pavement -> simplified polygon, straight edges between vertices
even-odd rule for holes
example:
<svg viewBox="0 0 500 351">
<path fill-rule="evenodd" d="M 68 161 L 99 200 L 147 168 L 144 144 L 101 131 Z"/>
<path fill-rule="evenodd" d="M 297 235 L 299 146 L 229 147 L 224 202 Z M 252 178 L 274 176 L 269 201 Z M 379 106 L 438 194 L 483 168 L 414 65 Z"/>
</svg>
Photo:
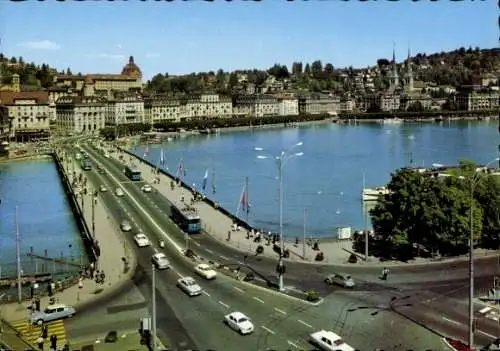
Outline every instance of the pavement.
<svg viewBox="0 0 500 351">
<path fill-rule="evenodd" d="M 132 276 L 136 262 L 133 254 L 126 245 L 116 224 L 108 215 L 106 210 L 98 199 L 94 209 L 95 239 L 98 240 L 101 251 L 101 255 L 98 262 L 97 268 L 105 272 L 106 276 L 104 284 L 97 284 L 94 280 L 84 279 L 81 287 L 75 285 L 63 291 L 54 294 L 55 302 L 74 306 L 78 313 L 117 292 Z M 13 326 L 25 340 L 32 343 L 40 336 L 40 328 L 32 327 L 29 322 L 30 313 L 28 309 L 30 302 L 24 302 L 20 304 L 16 303 L 1 305 L 1 312 L 2 318 Z M 92 229 L 92 197 L 89 195 L 84 197 L 83 206 L 81 201 L 78 201 L 88 227 Z M 58 343 L 64 345 L 67 341 L 66 333 L 62 322 L 50 323 L 49 327 L 58 337 Z M 16 342 L 14 333 L 2 335 L 2 339 L 7 338 L 12 340 L 6 340 L 7 344 Z M 41 310 L 49 305 L 49 297 L 44 295 L 41 299 Z M 129 263 L 129 269 L 125 273 L 122 257 L 126 257 Z M 68 171 L 72 169 L 72 165 L 66 162 L 65 166 Z M 79 166 L 74 168 L 79 170 Z"/>
<path fill-rule="evenodd" d="M 71 346 L 73 350 L 80 350 L 86 347 L 92 346 L 94 351 L 140 351 L 148 351 L 148 347 L 140 343 L 141 337 L 137 330 L 126 330 L 118 332 L 118 338 L 116 342 L 112 343 L 105 343 L 105 337 L 94 339 L 89 339 L 85 341 L 81 341 L 73 344 Z M 159 350 L 166 350 L 166 348 L 160 341 L 157 345 Z"/>
<path fill-rule="evenodd" d="M 417 323 L 425 325 L 444 334 L 464 339 L 467 322 L 467 307 L 462 300 L 467 294 L 467 262 L 455 261 L 437 264 L 395 267 L 391 267 L 390 282 L 382 282 L 378 279 L 379 267 L 362 266 L 350 267 L 342 267 L 343 271 L 351 272 L 358 283 L 356 292 L 364 294 L 371 293 L 375 298 L 364 297 L 367 304 L 374 306 L 390 299 L 395 292 L 399 295 L 410 294 L 413 299 L 410 306 L 395 306 L 396 312 Z M 116 181 L 126 188 L 132 198 L 134 207 L 141 206 L 141 215 L 149 220 L 153 219 L 161 223 L 160 227 L 168 229 L 168 236 L 174 238 L 175 245 L 185 248 L 185 237 L 168 218 L 169 202 L 158 192 L 147 194 L 140 192 L 140 184 L 131 183 L 122 173 L 123 165 L 115 160 L 105 158 L 98 153 L 94 153 Z M 339 293 L 337 289 L 325 285 L 321 280 L 332 268 L 327 265 L 305 265 L 298 262 L 289 262 L 285 281 L 293 287 L 313 288 L 326 295 Z M 213 261 L 243 266 L 243 253 L 225 245 L 209 236 L 201 235 L 199 236 L 190 236 L 187 243 L 203 256 Z M 491 278 L 496 262 L 496 257 L 476 261 L 476 294 L 483 290 L 490 288 Z M 475 311 L 479 321 L 477 340 L 485 344 L 498 334 L 498 323 L 483 317 L 475 306 Z M 270 277 L 274 275 L 275 259 L 249 257 L 252 266 Z M 166 238 L 166 233 L 159 237 Z"/>
<path fill-rule="evenodd" d="M 336 291 L 335 295 L 328 296 L 319 306 L 241 281 L 236 280 L 220 272 L 214 281 L 206 281 L 194 275 L 195 262 L 181 254 L 185 247 L 185 237 L 163 211 L 160 195 L 143 193 L 140 189 L 141 183 L 131 182 L 124 176 L 121 167 L 94 150 L 87 149 L 95 164 L 99 164 L 107 171 L 103 174 L 92 173 L 91 177 L 110 189 L 122 188 L 126 196 L 117 197 L 111 190 L 101 195 L 111 215 L 116 218 L 127 218 L 132 223 L 133 231 L 124 235 L 133 247 L 133 234 L 141 231 L 150 238 L 152 246 L 144 248 L 136 248 L 139 273 L 134 279 L 143 280 L 146 287 L 152 282 L 151 255 L 156 252 L 164 251 L 171 263 L 171 269 L 156 272 L 156 289 L 159 333 L 172 334 L 171 342 L 174 349 L 185 350 L 190 347 L 194 349 L 234 349 L 252 351 L 274 349 L 310 349 L 307 340 L 310 333 L 320 329 L 330 329 L 343 335 L 347 342 L 360 349 L 379 347 L 386 350 L 400 350 L 402 345 L 415 349 L 438 349 L 443 345 L 440 337 L 389 310 L 368 321 L 366 312 L 344 314 L 349 307 L 365 304 L 374 305 L 365 297 L 375 294 L 356 291 L 348 292 Z M 244 338 L 223 325 L 222 321 L 224 314 L 238 310 L 249 315 L 256 327 L 255 333 Z M 194 276 L 204 291 L 201 296 L 189 298 L 175 286 L 180 276 Z M 389 333 L 389 325 L 396 325 L 401 328 L 401 333 Z M 158 244 L 161 238 L 166 244 L 162 250 Z M 149 301 L 148 290 L 143 290 L 143 296 Z M 383 297 L 385 304 L 391 299 Z M 187 243 L 195 245 L 195 239 Z"/>
</svg>

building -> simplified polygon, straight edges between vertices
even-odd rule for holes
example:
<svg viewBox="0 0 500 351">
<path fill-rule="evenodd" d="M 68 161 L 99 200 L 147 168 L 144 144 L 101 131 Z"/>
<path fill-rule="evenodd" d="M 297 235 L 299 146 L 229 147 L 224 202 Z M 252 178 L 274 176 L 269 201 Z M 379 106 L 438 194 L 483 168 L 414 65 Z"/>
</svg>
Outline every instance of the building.
<svg viewBox="0 0 500 351">
<path fill-rule="evenodd" d="M 278 107 L 278 115 L 283 116 L 294 116 L 299 114 L 299 103 L 298 99 L 294 97 L 279 96 L 277 97 Z"/>
<path fill-rule="evenodd" d="M 185 119 L 187 115 L 186 108 L 185 99 L 179 97 L 163 94 L 155 95 L 144 97 L 144 123 L 152 124 L 160 122 L 166 122 L 175 123 Z"/>
<path fill-rule="evenodd" d="M 397 94 L 382 94 L 380 95 L 379 96 L 380 100 L 380 104 L 379 104 L 381 111 L 394 111 L 399 110 L 401 106 L 400 102 L 401 100 L 401 96 Z"/>
<path fill-rule="evenodd" d="M 121 74 L 100 74 L 78 75 L 59 75 L 54 77 L 54 82 L 57 87 L 65 87 L 73 89 L 81 95 L 88 96 L 100 95 L 105 96 L 111 96 L 111 93 L 115 91 L 125 92 L 133 90 L 136 91 L 142 91 L 143 86 L 142 79 L 142 73 L 139 67 L 135 64 L 133 56 L 130 56 L 129 61 L 122 70 Z"/>
<path fill-rule="evenodd" d="M 37 139 L 47 139 L 50 133 L 50 113 L 48 97 L 48 93 L 44 91 L 22 92 L 0 91 L 0 104 L 7 106 L 10 123 L 10 137 L 22 142 Z"/>
<path fill-rule="evenodd" d="M 0 156 L 4 156 L 8 154 L 9 150 L 9 144 L 8 142 L 10 134 L 10 121 L 7 107 L 3 105 L 0 105 Z"/>
<path fill-rule="evenodd" d="M 467 91 L 463 91 L 457 94 L 455 97 L 459 110 L 467 111 L 486 110 L 495 110 L 499 108 L 499 93 L 492 91 L 486 91 L 482 92 L 473 90 L 469 90 Z"/>
<path fill-rule="evenodd" d="M 63 96 L 58 99 L 56 103 L 56 121 L 59 131 L 72 135 L 77 133 L 94 134 L 104 127 L 107 113 L 107 105 L 105 100 L 101 97 Z"/>
<path fill-rule="evenodd" d="M 215 118 L 227 118 L 232 116 L 232 102 L 230 98 L 218 95 L 219 94 L 197 94 L 197 95 L 188 96 L 186 106 L 186 118 L 193 118 L 211 119 Z"/>
<path fill-rule="evenodd" d="M 16 73 L 12 75 L 12 80 L 11 84 L 7 85 L 2 85 L 2 76 L 0 71 L 0 91 L 20 92 L 21 91 L 20 82 L 20 78 L 19 74 Z"/>
<path fill-rule="evenodd" d="M 340 98 L 339 105 L 339 111 L 342 112 L 352 112 L 356 108 L 356 104 L 355 100 L 351 97 L 349 96 L 344 97 Z"/>
<path fill-rule="evenodd" d="M 144 101 L 141 95 L 134 93 L 130 94 L 126 94 L 120 95 L 115 98 L 108 101 L 106 117 L 106 124 L 119 125 L 117 124 L 145 123 Z"/>
<path fill-rule="evenodd" d="M 299 107 L 299 113 L 302 114 L 314 115 L 321 114 L 330 114 L 334 115 L 339 111 L 340 99 L 339 97 L 328 96 L 322 95 L 317 95 L 313 94 L 312 96 L 299 98 L 298 103 Z"/>
<path fill-rule="evenodd" d="M 238 95 L 233 98 L 233 115 L 241 117 L 259 117 L 274 116 L 278 115 L 279 111 L 279 105 L 278 100 L 276 97 L 269 95 Z"/>
</svg>

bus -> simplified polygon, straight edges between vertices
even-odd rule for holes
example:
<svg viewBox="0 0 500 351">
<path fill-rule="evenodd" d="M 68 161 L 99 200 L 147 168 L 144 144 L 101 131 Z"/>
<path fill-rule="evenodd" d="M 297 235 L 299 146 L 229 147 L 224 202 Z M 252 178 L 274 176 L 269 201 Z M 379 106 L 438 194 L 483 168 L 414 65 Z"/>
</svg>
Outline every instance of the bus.
<svg viewBox="0 0 500 351">
<path fill-rule="evenodd" d="M 92 164 L 89 158 L 84 158 L 81 162 L 81 168 L 84 170 L 91 170 L 92 168 Z"/>
<path fill-rule="evenodd" d="M 125 174 L 130 180 L 135 181 L 141 181 L 141 172 L 137 169 L 126 166 L 124 172 Z"/>
<path fill-rule="evenodd" d="M 185 233 L 190 234 L 197 234 L 201 232 L 201 220 L 199 216 L 195 210 L 191 208 L 185 207 L 184 209 L 180 209 L 173 205 L 171 207 L 171 218 Z"/>
</svg>

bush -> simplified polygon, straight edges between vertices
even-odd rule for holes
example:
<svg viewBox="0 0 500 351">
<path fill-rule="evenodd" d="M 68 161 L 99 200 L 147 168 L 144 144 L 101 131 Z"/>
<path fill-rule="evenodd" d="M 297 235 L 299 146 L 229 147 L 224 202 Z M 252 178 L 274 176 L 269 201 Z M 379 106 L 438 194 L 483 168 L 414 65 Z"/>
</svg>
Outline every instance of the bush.
<svg viewBox="0 0 500 351">
<path fill-rule="evenodd" d="M 323 252 L 318 252 L 315 257 L 315 261 L 318 261 L 319 262 L 324 260 L 324 256 Z"/>
<path fill-rule="evenodd" d="M 353 264 L 358 262 L 358 258 L 355 254 L 351 254 L 348 259 L 348 263 L 353 263 Z"/>
<path fill-rule="evenodd" d="M 256 255 L 262 254 L 264 251 L 264 247 L 262 245 L 258 245 L 260 246 L 257 246 L 256 251 Z"/>
<path fill-rule="evenodd" d="M 306 300 L 311 302 L 318 301 L 320 299 L 319 295 L 316 290 L 312 289 L 308 291 L 306 295 Z"/>
</svg>

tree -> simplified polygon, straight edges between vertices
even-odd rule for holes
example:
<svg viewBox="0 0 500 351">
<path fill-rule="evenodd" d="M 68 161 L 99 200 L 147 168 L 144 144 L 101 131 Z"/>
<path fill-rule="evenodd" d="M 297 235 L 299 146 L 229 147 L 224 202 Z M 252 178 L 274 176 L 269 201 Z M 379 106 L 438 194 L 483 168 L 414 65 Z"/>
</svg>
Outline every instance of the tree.
<svg viewBox="0 0 500 351">
<path fill-rule="evenodd" d="M 307 76 L 311 76 L 311 68 L 309 64 L 310 63 L 306 63 L 304 70 L 304 74 Z"/>
<path fill-rule="evenodd" d="M 236 73 L 232 72 L 229 76 L 228 86 L 228 90 L 231 91 L 237 86 L 238 82 L 238 77 Z"/>
<path fill-rule="evenodd" d="M 324 68 L 324 72 L 325 72 L 327 78 L 332 78 L 334 73 L 335 72 L 334 67 L 331 63 L 326 63 Z"/>
<path fill-rule="evenodd" d="M 389 60 L 385 58 L 381 58 L 377 60 L 377 65 L 380 67 L 389 66 L 391 64 Z"/>
<path fill-rule="evenodd" d="M 320 78 L 322 77 L 323 69 L 322 62 L 319 60 L 315 60 L 311 65 L 311 72 L 313 77 L 316 78 Z"/>
<path fill-rule="evenodd" d="M 72 73 L 69 67 L 68 67 L 65 74 L 68 75 L 72 75 Z"/>
<path fill-rule="evenodd" d="M 412 112 L 420 112 L 424 110 L 424 108 L 421 102 L 419 101 L 415 101 L 410 103 L 407 109 L 407 111 Z"/>
<path fill-rule="evenodd" d="M 303 68 L 302 62 L 293 62 L 292 67 L 292 74 L 295 76 L 300 76 L 302 74 Z"/>
</svg>

